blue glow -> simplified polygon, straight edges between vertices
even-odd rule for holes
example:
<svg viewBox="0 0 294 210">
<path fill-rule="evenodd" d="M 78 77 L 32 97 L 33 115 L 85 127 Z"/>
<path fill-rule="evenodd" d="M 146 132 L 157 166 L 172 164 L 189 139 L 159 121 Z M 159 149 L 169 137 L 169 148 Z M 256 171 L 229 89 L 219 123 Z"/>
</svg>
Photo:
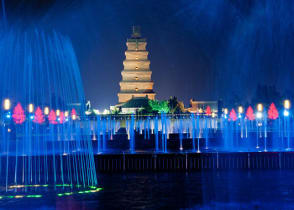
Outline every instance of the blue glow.
<svg viewBox="0 0 294 210">
<path fill-rule="evenodd" d="M 6 118 L 9 119 L 11 118 L 11 113 L 10 112 L 6 114 Z"/>
</svg>

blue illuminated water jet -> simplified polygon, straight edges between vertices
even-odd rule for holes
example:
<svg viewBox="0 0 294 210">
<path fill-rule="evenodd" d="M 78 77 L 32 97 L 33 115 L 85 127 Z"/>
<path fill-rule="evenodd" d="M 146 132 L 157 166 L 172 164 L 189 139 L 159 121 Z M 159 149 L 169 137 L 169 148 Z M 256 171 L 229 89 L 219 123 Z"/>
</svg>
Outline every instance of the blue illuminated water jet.
<svg viewBox="0 0 294 210">
<path fill-rule="evenodd" d="M 47 32 L 37 29 L 28 29 L 23 31 L 18 29 L 10 28 L 1 32 L 0 41 L 0 76 L 1 80 L 0 87 L 0 97 L 4 102 L 1 117 L 0 170 L 1 184 L 6 186 L 12 185 L 49 184 L 76 184 L 84 186 L 97 184 L 96 174 L 90 135 L 91 128 L 89 123 L 85 121 L 84 108 L 85 100 L 82 82 L 76 57 L 70 39 L 56 32 Z"/>
</svg>

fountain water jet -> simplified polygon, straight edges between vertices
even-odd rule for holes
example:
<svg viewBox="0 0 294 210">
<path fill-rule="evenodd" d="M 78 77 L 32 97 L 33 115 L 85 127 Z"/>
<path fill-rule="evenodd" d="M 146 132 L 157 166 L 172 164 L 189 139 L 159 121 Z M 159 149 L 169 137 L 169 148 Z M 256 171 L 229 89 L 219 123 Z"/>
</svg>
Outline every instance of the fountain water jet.
<svg viewBox="0 0 294 210">
<path fill-rule="evenodd" d="M 75 54 L 70 39 L 55 32 L 46 32 L 36 29 L 29 29 L 25 31 L 10 28 L 1 32 L 0 43 L 0 77 L 2 81 L 0 85 L 0 98 L 4 101 L 9 101 L 11 107 L 5 107 L 1 112 L 1 122 L 2 128 L 0 132 L 1 137 L 0 150 L 0 175 L 1 179 L 0 184 L 8 190 L 10 185 L 65 184 L 75 184 L 85 186 L 96 185 L 97 181 L 90 135 L 91 130 L 90 125 L 85 119 L 84 110 L 85 100 L 81 78 Z M 67 113 L 71 111 L 71 116 Z"/>
</svg>

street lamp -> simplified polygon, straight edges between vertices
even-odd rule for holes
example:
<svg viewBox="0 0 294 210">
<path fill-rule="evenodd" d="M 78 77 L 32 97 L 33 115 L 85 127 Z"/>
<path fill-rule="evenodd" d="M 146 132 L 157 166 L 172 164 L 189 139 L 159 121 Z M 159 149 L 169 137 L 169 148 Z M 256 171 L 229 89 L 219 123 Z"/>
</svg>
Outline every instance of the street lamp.
<svg viewBox="0 0 294 210">
<path fill-rule="evenodd" d="M 283 113 L 284 116 L 287 117 L 288 117 L 290 113 L 289 112 L 289 111 L 285 109 Z"/>
<path fill-rule="evenodd" d="M 227 115 L 228 113 L 228 109 L 226 107 L 224 110 L 224 114 Z"/>
<path fill-rule="evenodd" d="M 29 104 L 28 109 L 29 113 L 32 113 L 34 110 L 34 105 L 33 104 Z"/>
<path fill-rule="evenodd" d="M 9 111 L 11 107 L 11 103 L 10 99 L 6 98 L 8 99 L 4 99 L 3 106 L 4 110 L 8 111 L 8 109 Z"/>
<path fill-rule="evenodd" d="M 44 114 L 47 115 L 49 114 L 49 107 L 45 107 L 44 110 Z"/>
<path fill-rule="evenodd" d="M 238 109 L 238 114 L 239 112 L 238 117 L 241 118 L 244 111 L 243 107 L 241 106 L 239 106 Z"/>
<path fill-rule="evenodd" d="M 242 114 L 243 112 L 244 111 L 242 106 L 239 106 L 238 109 L 239 114 Z"/>
<path fill-rule="evenodd" d="M 226 119 L 227 118 L 228 110 L 227 108 L 224 108 L 224 118 Z"/>
<path fill-rule="evenodd" d="M 291 104 L 290 101 L 291 100 L 284 100 L 284 108 L 286 109 L 290 109 Z"/>
<path fill-rule="evenodd" d="M 261 119 L 263 115 L 262 113 L 263 111 L 263 106 L 260 102 L 258 105 L 257 103 L 257 111 L 259 112 L 256 113 L 256 117 L 259 119 Z"/>
<path fill-rule="evenodd" d="M 263 110 L 263 106 L 260 102 L 257 106 L 257 110 L 258 112 L 262 112 Z"/>
<path fill-rule="evenodd" d="M 290 114 L 289 110 L 291 106 L 290 100 L 284 100 L 284 110 L 283 115 L 286 117 L 288 117 Z"/>
<path fill-rule="evenodd" d="M 67 117 L 69 116 L 69 112 L 67 111 L 65 111 L 64 116 Z"/>
<path fill-rule="evenodd" d="M 56 116 L 60 116 L 60 110 L 58 108 L 56 111 Z"/>
<path fill-rule="evenodd" d="M 76 120 L 77 118 L 78 117 L 74 114 L 72 114 L 72 120 Z"/>
</svg>

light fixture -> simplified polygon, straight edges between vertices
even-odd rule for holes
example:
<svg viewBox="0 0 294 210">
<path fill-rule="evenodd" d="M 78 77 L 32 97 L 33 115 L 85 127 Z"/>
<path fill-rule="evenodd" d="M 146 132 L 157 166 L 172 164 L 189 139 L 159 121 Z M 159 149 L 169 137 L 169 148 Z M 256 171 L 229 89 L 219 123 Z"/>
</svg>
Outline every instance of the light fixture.
<svg viewBox="0 0 294 210">
<path fill-rule="evenodd" d="M 262 112 L 263 110 L 263 106 L 260 102 L 257 106 L 257 108 L 258 112 Z"/>
<path fill-rule="evenodd" d="M 64 114 L 65 117 L 68 117 L 69 116 L 69 112 L 67 111 L 65 111 Z"/>
<path fill-rule="evenodd" d="M 44 114 L 47 115 L 49 114 L 49 107 L 45 107 L 44 110 Z"/>
<path fill-rule="evenodd" d="M 242 106 L 239 106 L 238 109 L 238 113 L 241 114 L 242 114 L 244 110 Z"/>
<path fill-rule="evenodd" d="M 290 101 L 291 100 L 284 100 L 284 108 L 286 109 L 290 109 L 291 104 Z"/>
<path fill-rule="evenodd" d="M 56 111 L 56 116 L 60 116 L 60 110 L 58 108 Z"/>
<path fill-rule="evenodd" d="M 227 115 L 228 113 L 228 109 L 226 108 L 224 108 L 224 114 Z"/>
<path fill-rule="evenodd" d="M 4 110 L 6 110 L 6 111 L 10 109 L 11 108 L 11 104 L 10 99 L 4 99 L 3 106 Z"/>
<path fill-rule="evenodd" d="M 76 120 L 77 118 L 78 117 L 74 114 L 72 114 L 72 120 Z"/>
<path fill-rule="evenodd" d="M 32 113 L 34 110 L 34 105 L 33 104 L 29 104 L 28 109 L 29 113 Z"/>
<path fill-rule="evenodd" d="M 283 115 L 286 117 L 288 117 L 290 113 L 289 112 L 288 110 L 284 110 Z"/>
<path fill-rule="evenodd" d="M 262 113 L 261 112 L 257 112 L 256 117 L 259 119 L 263 118 L 262 117 Z"/>
</svg>

